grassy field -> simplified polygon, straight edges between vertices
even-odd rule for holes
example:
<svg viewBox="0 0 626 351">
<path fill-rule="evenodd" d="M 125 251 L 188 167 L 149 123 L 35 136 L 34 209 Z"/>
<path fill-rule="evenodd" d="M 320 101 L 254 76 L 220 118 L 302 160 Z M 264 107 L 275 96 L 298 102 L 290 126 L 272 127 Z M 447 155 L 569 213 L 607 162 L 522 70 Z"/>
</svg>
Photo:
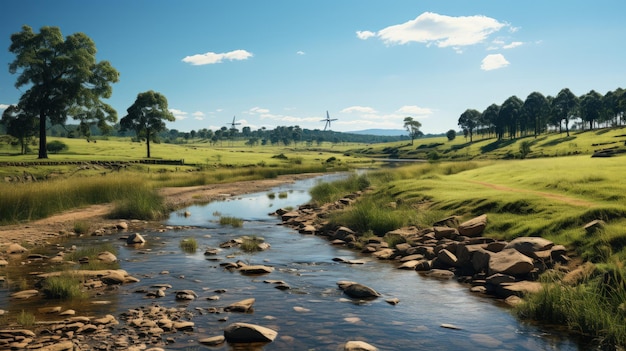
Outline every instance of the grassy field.
<svg viewBox="0 0 626 351">
<path fill-rule="evenodd" d="M 596 150 L 614 147 L 623 149 L 626 141 L 626 127 L 603 129 L 587 131 L 573 131 L 568 138 L 565 133 L 553 133 L 541 135 L 536 138 L 530 136 L 511 140 L 507 139 L 499 141 L 493 137 L 475 135 L 472 142 L 462 136 L 458 136 L 451 142 L 445 137 L 415 139 L 414 146 L 406 142 L 367 145 L 363 147 L 349 148 L 345 151 L 355 155 L 366 155 L 371 157 L 425 159 L 461 160 L 480 159 L 515 159 L 521 157 L 520 148 L 521 144 L 527 141 L 530 145 L 530 152 L 525 158 L 552 157 L 579 155 L 590 155 Z"/>
</svg>

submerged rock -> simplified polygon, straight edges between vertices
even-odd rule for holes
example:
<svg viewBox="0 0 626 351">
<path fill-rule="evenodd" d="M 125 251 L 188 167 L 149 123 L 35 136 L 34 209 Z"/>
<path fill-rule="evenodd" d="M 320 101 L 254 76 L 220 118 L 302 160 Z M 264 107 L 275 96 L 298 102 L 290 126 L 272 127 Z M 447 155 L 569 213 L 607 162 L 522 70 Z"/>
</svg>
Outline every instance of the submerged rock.
<svg viewBox="0 0 626 351">
<path fill-rule="evenodd" d="M 266 327 L 247 323 L 233 323 L 224 329 L 224 338 L 230 343 L 242 343 L 265 342 L 272 342 L 276 337 L 278 333 L 275 331 Z"/>
</svg>

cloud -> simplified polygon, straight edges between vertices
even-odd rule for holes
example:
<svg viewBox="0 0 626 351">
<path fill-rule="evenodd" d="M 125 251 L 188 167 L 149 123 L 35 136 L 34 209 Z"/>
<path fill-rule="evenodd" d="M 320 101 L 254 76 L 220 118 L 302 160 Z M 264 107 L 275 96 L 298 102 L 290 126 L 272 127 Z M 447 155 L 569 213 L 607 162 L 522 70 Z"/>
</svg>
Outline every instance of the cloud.
<svg viewBox="0 0 626 351">
<path fill-rule="evenodd" d="M 178 120 L 183 120 L 187 118 L 188 113 L 181 110 L 175 109 L 169 109 L 169 111 L 173 114 L 177 121 Z"/>
<path fill-rule="evenodd" d="M 515 41 L 517 42 L 512 42 L 509 44 L 503 46 L 504 49 L 510 49 L 518 47 L 523 45 L 523 42 Z"/>
<path fill-rule="evenodd" d="M 224 60 L 234 61 L 245 60 L 253 56 L 253 54 L 245 50 L 236 50 L 225 53 L 219 53 L 209 52 L 202 54 L 198 54 L 190 56 L 186 56 L 182 61 L 194 65 L 201 65 L 222 63 L 223 59 Z"/>
<path fill-rule="evenodd" d="M 303 51 L 297 51 L 296 54 L 299 55 L 304 55 L 307 54 Z"/>
<path fill-rule="evenodd" d="M 266 114 L 270 112 L 269 109 L 262 108 L 260 107 L 253 107 L 248 110 L 247 113 L 252 114 Z"/>
<path fill-rule="evenodd" d="M 432 114 L 433 110 L 429 108 L 425 108 L 413 105 L 405 105 L 398 109 L 397 112 L 403 114 L 408 114 L 418 116 L 422 116 L 424 117 Z"/>
<path fill-rule="evenodd" d="M 356 34 L 358 38 L 362 40 L 366 40 L 372 37 L 376 36 L 376 33 L 369 31 L 357 31 Z"/>
<path fill-rule="evenodd" d="M 200 121 L 204 120 L 205 115 L 204 113 L 200 111 L 197 111 L 193 113 L 192 116 L 194 116 L 194 119 Z"/>
<path fill-rule="evenodd" d="M 0 110 L 4 110 L 8 108 L 10 105 L 6 104 L 0 104 Z"/>
<path fill-rule="evenodd" d="M 365 113 L 372 114 L 377 112 L 376 110 L 370 107 L 358 106 L 353 106 L 345 108 L 339 112 L 344 113 Z"/>
<path fill-rule="evenodd" d="M 509 65 L 510 64 L 505 58 L 502 54 L 491 54 L 489 55 L 488 55 L 482 60 L 481 69 L 487 71 L 493 70 L 505 67 Z"/>
<path fill-rule="evenodd" d="M 390 26 L 378 31 L 375 35 L 387 44 L 399 44 L 401 45 L 413 42 L 425 43 L 427 46 L 434 45 L 441 48 L 448 47 L 453 47 L 457 52 L 460 51 L 459 47 L 477 44 L 482 42 L 491 34 L 498 31 L 508 25 L 489 17 L 479 15 L 473 16 L 463 16 L 453 17 L 430 12 L 424 12 L 414 19 L 400 24 Z M 373 32 L 361 31 L 356 34 L 361 39 L 366 39 L 372 36 Z"/>
</svg>

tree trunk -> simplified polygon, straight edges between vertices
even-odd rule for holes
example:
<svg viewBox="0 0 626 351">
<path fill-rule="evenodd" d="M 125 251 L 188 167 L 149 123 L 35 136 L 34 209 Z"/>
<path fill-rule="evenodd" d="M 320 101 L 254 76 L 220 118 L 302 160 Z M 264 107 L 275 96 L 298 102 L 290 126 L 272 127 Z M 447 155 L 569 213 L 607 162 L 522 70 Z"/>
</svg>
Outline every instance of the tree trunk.
<svg viewBox="0 0 626 351">
<path fill-rule="evenodd" d="M 46 134 L 46 117 L 43 111 L 40 112 L 39 121 L 39 147 L 38 158 L 41 159 L 47 159 L 48 157 L 46 145 L 47 145 Z"/>
<path fill-rule="evenodd" d="M 147 158 L 150 158 L 150 131 L 148 128 L 146 135 L 147 154 Z"/>
</svg>

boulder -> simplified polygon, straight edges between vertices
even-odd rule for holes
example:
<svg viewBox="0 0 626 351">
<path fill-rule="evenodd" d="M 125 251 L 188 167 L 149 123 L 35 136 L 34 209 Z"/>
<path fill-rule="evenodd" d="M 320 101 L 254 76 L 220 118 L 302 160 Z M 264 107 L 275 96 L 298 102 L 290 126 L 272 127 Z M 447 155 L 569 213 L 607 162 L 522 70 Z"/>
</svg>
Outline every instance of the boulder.
<svg viewBox="0 0 626 351">
<path fill-rule="evenodd" d="M 506 245 L 504 249 L 515 249 L 526 256 L 536 258 L 535 252 L 539 251 L 543 251 L 551 249 L 554 245 L 554 243 L 546 239 L 539 237 L 518 237 L 511 241 Z"/>
<path fill-rule="evenodd" d="M 126 240 L 127 245 L 140 245 L 145 243 L 146 241 L 143 237 L 143 236 L 138 233 L 134 233 L 130 235 L 129 235 Z"/>
<path fill-rule="evenodd" d="M 354 283 L 348 285 L 343 288 L 344 293 L 349 296 L 353 298 L 375 298 L 381 296 L 378 292 L 371 288 L 367 286 L 358 283 Z"/>
<path fill-rule="evenodd" d="M 454 228 L 458 226 L 459 224 L 459 217 L 457 216 L 450 216 L 437 221 L 431 225 L 434 227 L 449 227 Z"/>
<path fill-rule="evenodd" d="M 488 270 L 490 274 L 501 273 L 516 276 L 524 275 L 530 273 L 534 268 L 533 259 L 525 255 L 514 249 L 505 249 L 500 252 L 490 254 Z"/>
<path fill-rule="evenodd" d="M 262 326 L 246 323 L 234 323 L 224 328 L 224 338 L 230 343 L 242 343 L 265 342 L 271 342 L 277 337 L 277 332 L 271 329 Z"/>
<path fill-rule="evenodd" d="M 362 341 L 348 341 L 344 346 L 344 351 L 378 351 L 378 348 L 372 345 Z"/>
<path fill-rule="evenodd" d="M 394 249 L 386 248 L 381 248 L 381 249 L 373 253 L 372 255 L 377 258 L 382 260 L 386 260 L 391 258 L 395 254 L 395 250 Z"/>
<path fill-rule="evenodd" d="M 487 214 L 482 215 L 474 218 L 462 223 L 458 226 L 458 230 L 459 234 L 464 236 L 471 237 L 475 237 L 480 235 L 484 230 L 486 226 L 487 222 Z"/>
<path fill-rule="evenodd" d="M 446 266 L 457 266 L 458 260 L 456 256 L 452 253 L 446 249 L 441 249 L 438 253 L 437 257 L 439 262 L 445 265 Z"/>
<path fill-rule="evenodd" d="M 334 235 L 334 238 L 343 240 L 346 236 L 350 235 L 354 235 L 356 234 L 353 230 L 349 229 L 351 228 L 343 227 L 344 226 L 337 228 Z"/>
<path fill-rule="evenodd" d="M 427 277 L 444 280 L 451 279 L 454 277 L 454 272 L 448 270 L 442 269 L 431 269 L 431 270 L 421 273 L 423 275 Z"/>
<path fill-rule="evenodd" d="M 434 233 L 436 239 L 453 239 L 457 237 L 458 237 L 459 233 L 457 229 L 448 227 L 433 227 Z"/>
<path fill-rule="evenodd" d="M 535 293 L 539 292 L 542 288 L 542 284 L 538 282 L 530 281 L 518 281 L 520 282 L 508 283 L 504 283 L 496 287 L 496 294 L 501 297 L 506 298 L 512 295 L 522 297 L 527 294 L 531 293 Z"/>
</svg>

